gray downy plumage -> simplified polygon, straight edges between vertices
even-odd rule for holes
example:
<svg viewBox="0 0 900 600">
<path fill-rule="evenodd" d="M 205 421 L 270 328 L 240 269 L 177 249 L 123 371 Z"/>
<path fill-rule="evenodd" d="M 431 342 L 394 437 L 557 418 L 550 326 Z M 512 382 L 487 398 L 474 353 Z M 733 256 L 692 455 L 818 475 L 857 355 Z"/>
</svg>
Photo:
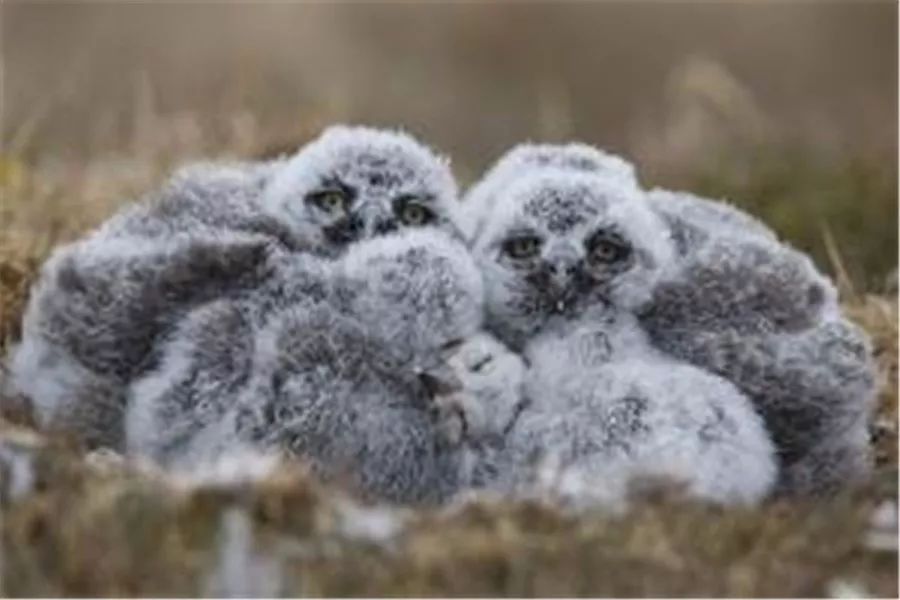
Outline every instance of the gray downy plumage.
<svg viewBox="0 0 900 600">
<path fill-rule="evenodd" d="M 435 228 L 428 228 L 356 243 L 340 261 L 320 263 L 321 268 L 301 277 L 288 262 L 278 285 L 262 286 L 246 299 L 218 302 L 196 310 L 183 321 L 164 349 L 160 366 L 132 385 L 127 424 L 129 451 L 178 468 L 196 468 L 223 452 L 245 447 L 289 453 L 307 459 L 321 476 L 347 480 L 364 492 L 391 501 L 422 503 L 444 501 L 466 484 L 474 454 L 467 449 L 467 441 L 496 437 L 493 422 L 505 429 L 516 407 L 491 406 L 480 421 L 462 422 L 460 413 L 443 410 L 442 399 L 462 389 L 447 365 L 464 349 L 465 360 L 471 360 L 481 323 L 481 278 L 465 246 Z M 290 289 L 303 280 L 325 282 L 320 295 Z"/>
<path fill-rule="evenodd" d="M 816 269 L 810 258 L 782 243 L 763 223 L 734 207 L 686 193 L 655 189 L 638 193 L 667 227 L 666 235 L 675 249 L 669 268 L 659 278 L 645 300 L 631 307 L 654 346 L 673 356 L 726 378 L 752 399 L 773 436 L 781 462 L 780 490 L 791 493 L 820 493 L 866 477 L 872 465 L 867 427 L 875 397 L 875 370 L 867 335 L 841 315 L 834 285 Z M 575 174 L 589 172 L 627 194 L 635 194 L 636 182 L 624 181 L 599 165 L 573 160 L 568 146 L 557 146 L 555 165 Z M 545 169 L 546 160 L 528 160 L 527 148 L 509 153 L 519 157 L 517 174 L 504 174 L 506 190 L 512 180 Z M 501 194 L 466 199 L 466 211 L 484 212 L 483 206 L 496 204 Z M 476 189 L 498 189 L 488 181 L 481 181 Z M 552 151 L 544 146 L 542 155 Z"/>
<path fill-rule="evenodd" d="M 485 280 L 486 326 L 529 363 L 522 390 L 527 403 L 508 432 L 503 449 L 494 453 L 496 479 L 485 486 L 529 494 L 535 490 L 541 463 L 551 462 L 565 488 L 579 482 L 572 499 L 577 503 L 594 502 L 616 505 L 624 500 L 630 483 L 642 478 L 665 478 L 683 484 L 691 495 L 722 503 L 751 503 L 761 500 L 771 490 L 776 472 L 775 452 L 764 426 L 749 400 L 728 381 L 654 350 L 632 311 L 646 302 L 677 254 L 661 219 L 645 204 L 636 187 L 557 167 L 546 167 L 510 182 L 496 199 L 472 249 Z"/>
<path fill-rule="evenodd" d="M 40 425 L 73 431 L 92 445 L 121 446 L 125 386 L 157 363 L 159 344 L 187 312 L 210 301 L 244 294 L 260 286 L 272 273 L 272 255 L 291 251 L 299 261 L 308 256 L 336 257 L 352 242 L 407 227 L 434 226 L 458 236 L 456 187 L 446 161 L 404 133 L 336 125 L 291 157 L 269 162 L 195 166 L 179 172 L 162 189 L 116 215 L 84 239 L 58 249 L 44 266 L 25 313 L 22 342 L 14 349 L 10 362 L 14 387 L 31 400 Z"/>
</svg>

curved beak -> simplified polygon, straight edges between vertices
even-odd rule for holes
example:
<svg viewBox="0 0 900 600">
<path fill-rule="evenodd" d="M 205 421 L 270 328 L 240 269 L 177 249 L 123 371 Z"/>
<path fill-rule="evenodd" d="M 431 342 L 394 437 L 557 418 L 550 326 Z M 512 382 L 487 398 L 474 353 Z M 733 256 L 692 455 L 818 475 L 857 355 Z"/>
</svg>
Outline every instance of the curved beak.
<svg viewBox="0 0 900 600">
<path fill-rule="evenodd" d="M 366 200 L 356 208 L 352 215 L 361 223 L 361 237 L 366 239 L 393 232 L 397 229 L 397 221 L 392 209 L 376 198 Z"/>
<path fill-rule="evenodd" d="M 543 259 L 547 272 L 556 288 L 560 290 L 565 290 L 570 287 L 578 269 L 579 264 L 581 260 L 581 254 L 572 244 L 565 242 L 557 242 L 548 249 Z"/>
</svg>

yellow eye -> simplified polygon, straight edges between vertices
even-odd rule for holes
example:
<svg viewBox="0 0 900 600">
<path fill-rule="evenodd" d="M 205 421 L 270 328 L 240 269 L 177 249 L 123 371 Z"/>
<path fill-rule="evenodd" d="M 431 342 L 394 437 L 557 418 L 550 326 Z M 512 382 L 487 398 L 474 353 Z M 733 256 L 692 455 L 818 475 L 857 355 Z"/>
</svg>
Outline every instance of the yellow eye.
<svg viewBox="0 0 900 600">
<path fill-rule="evenodd" d="M 430 210 L 417 202 L 409 201 L 403 204 L 399 211 L 399 215 L 404 224 L 411 226 L 420 226 L 429 222 L 433 216 Z"/>
<path fill-rule="evenodd" d="M 607 264 L 617 262 L 624 259 L 628 256 L 630 249 L 626 243 L 617 239 L 604 237 L 596 240 L 591 246 L 589 254 L 590 261 L 594 263 Z"/>
<path fill-rule="evenodd" d="M 313 194 L 311 198 L 313 202 L 317 207 L 326 212 L 332 214 L 340 213 L 346 211 L 347 197 L 342 191 L 334 190 L 327 190 Z"/>
<path fill-rule="evenodd" d="M 540 239 L 534 236 L 519 236 L 507 240 L 504 244 L 504 251 L 513 258 L 518 259 L 526 259 L 535 257 L 538 254 L 541 242 Z"/>
<path fill-rule="evenodd" d="M 592 252 L 592 257 L 595 261 L 602 262 L 611 262 L 616 256 L 617 252 L 617 248 L 611 244 L 606 242 L 602 242 L 595 247 Z"/>
</svg>

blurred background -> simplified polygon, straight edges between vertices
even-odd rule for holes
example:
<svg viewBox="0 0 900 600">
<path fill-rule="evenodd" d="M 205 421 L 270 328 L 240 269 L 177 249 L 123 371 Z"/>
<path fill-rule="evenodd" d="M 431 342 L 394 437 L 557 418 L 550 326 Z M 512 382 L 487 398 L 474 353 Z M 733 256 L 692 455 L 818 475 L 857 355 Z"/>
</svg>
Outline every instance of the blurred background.
<svg viewBox="0 0 900 600">
<path fill-rule="evenodd" d="M 404 127 L 453 157 L 454 169 L 464 184 L 471 181 L 510 145 L 527 140 L 582 140 L 624 155 L 637 163 L 644 184 L 681 188 L 732 201 L 761 216 L 850 287 L 883 292 L 896 291 L 897 239 L 897 4 L 891 1 L 801 2 L 582 2 L 542 4 L 472 3 L 83 4 L 2 3 L 2 146 L 0 186 L 9 201 L 0 216 L 11 234 L 56 241 L 76 235 L 131 197 L 154 186 L 177 163 L 202 157 L 266 157 L 294 149 L 332 122 L 351 122 Z"/>
</svg>

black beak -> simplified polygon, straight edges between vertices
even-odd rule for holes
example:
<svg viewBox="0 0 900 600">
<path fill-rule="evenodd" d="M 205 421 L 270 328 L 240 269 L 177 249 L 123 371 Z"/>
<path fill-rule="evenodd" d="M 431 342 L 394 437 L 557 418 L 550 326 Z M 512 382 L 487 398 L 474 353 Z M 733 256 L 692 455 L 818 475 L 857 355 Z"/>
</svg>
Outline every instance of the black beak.
<svg viewBox="0 0 900 600">
<path fill-rule="evenodd" d="M 360 218 L 356 215 L 351 214 L 330 226 L 325 229 L 325 235 L 330 242 L 340 245 L 345 245 L 360 240 L 364 232 L 364 227 Z"/>
<path fill-rule="evenodd" d="M 563 259 L 547 263 L 547 272 L 555 288 L 561 290 L 567 290 L 572 286 L 577 270 L 577 263 L 574 261 Z"/>
<path fill-rule="evenodd" d="M 563 261 L 547 262 L 544 270 L 546 283 L 554 304 L 550 307 L 551 313 L 562 314 L 568 310 L 575 298 L 578 278 L 578 265 L 576 261 L 561 260 Z"/>
</svg>

